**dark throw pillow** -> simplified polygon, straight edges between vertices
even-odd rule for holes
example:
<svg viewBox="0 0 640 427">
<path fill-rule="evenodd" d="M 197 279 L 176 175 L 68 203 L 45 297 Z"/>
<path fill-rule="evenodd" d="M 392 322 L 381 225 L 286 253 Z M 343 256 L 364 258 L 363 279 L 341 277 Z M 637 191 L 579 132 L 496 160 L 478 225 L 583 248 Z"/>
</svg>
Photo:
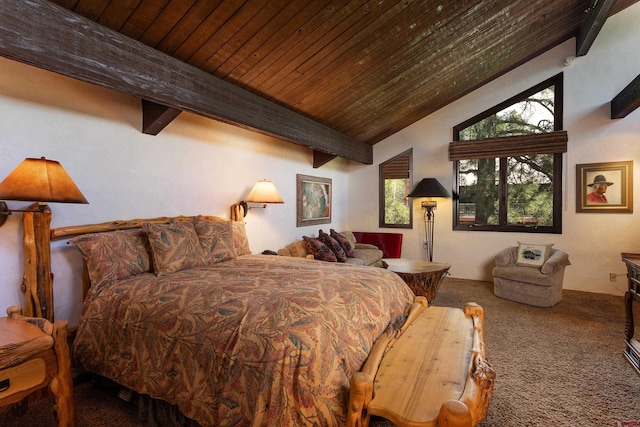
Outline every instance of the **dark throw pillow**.
<svg viewBox="0 0 640 427">
<path fill-rule="evenodd" d="M 321 230 L 319 230 L 319 235 L 318 239 L 330 248 L 334 253 L 338 262 L 346 262 L 347 256 L 343 248 L 339 242 L 334 238 Z"/>
<path fill-rule="evenodd" d="M 343 235 L 337 232 L 334 229 L 330 229 L 330 236 L 334 238 L 342 247 L 347 257 L 354 258 L 354 249 L 347 238 Z"/>
<path fill-rule="evenodd" d="M 314 238 L 310 238 L 306 236 L 303 236 L 307 250 L 307 252 L 313 254 L 314 258 L 320 260 L 330 262 L 338 262 L 335 254 L 328 246 L 318 239 Z"/>
</svg>

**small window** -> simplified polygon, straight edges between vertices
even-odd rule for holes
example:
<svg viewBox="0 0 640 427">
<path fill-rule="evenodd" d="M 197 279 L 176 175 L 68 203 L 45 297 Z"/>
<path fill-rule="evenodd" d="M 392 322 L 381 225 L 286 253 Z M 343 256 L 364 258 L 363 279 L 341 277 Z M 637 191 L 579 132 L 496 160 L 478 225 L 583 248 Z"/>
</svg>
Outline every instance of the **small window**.
<svg viewBox="0 0 640 427">
<path fill-rule="evenodd" d="M 454 229 L 465 230 L 561 233 L 562 167 L 562 153 L 566 152 L 567 133 L 562 130 L 562 73 L 455 127 L 454 140 L 450 145 L 449 156 L 454 162 L 457 196 L 454 200 Z"/>
<path fill-rule="evenodd" d="M 412 228 L 412 212 L 411 205 L 407 196 L 410 191 L 412 180 L 412 148 L 395 157 L 380 164 L 379 171 L 379 227 L 384 228 Z"/>
</svg>

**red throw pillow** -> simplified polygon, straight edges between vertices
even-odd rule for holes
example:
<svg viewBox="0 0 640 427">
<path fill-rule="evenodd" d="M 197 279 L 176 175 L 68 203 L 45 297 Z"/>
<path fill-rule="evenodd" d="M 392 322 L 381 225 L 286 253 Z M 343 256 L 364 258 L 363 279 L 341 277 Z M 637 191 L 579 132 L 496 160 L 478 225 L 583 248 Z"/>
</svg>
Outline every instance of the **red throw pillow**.
<svg viewBox="0 0 640 427">
<path fill-rule="evenodd" d="M 314 258 L 320 260 L 330 262 L 338 262 L 334 252 L 326 245 L 318 239 L 314 238 L 310 238 L 306 236 L 303 236 L 304 241 L 308 252 L 313 254 Z"/>
</svg>

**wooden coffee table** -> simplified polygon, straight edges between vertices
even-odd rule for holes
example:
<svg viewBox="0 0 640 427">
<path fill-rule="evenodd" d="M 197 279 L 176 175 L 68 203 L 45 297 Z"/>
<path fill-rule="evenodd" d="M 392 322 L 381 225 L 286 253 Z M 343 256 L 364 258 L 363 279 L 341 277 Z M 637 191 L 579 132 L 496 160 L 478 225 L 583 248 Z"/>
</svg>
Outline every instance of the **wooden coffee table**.
<svg viewBox="0 0 640 427">
<path fill-rule="evenodd" d="M 383 261 L 387 263 L 387 268 L 400 276 L 416 295 L 421 295 L 426 297 L 429 303 L 435 299 L 438 289 L 442 280 L 450 268 L 450 264 L 417 260 L 413 260 L 402 258 L 385 258 Z"/>
</svg>

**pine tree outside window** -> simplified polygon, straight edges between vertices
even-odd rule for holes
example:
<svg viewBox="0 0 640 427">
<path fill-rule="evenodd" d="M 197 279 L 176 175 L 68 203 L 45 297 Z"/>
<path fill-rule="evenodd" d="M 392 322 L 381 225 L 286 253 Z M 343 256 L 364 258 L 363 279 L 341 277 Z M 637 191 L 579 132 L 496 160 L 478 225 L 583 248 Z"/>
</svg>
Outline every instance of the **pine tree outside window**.
<svg viewBox="0 0 640 427">
<path fill-rule="evenodd" d="M 566 151 L 567 133 L 562 130 L 562 73 L 454 127 L 454 142 L 450 143 L 449 158 L 454 161 L 456 193 L 454 200 L 454 229 L 461 230 L 533 232 L 562 233 L 561 209 L 562 191 L 562 153 Z"/>
<path fill-rule="evenodd" d="M 412 228 L 412 213 L 411 204 L 407 196 L 411 190 L 412 160 L 412 148 L 380 164 L 379 171 L 379 227 L 384 228 Z"/>
</svg>

